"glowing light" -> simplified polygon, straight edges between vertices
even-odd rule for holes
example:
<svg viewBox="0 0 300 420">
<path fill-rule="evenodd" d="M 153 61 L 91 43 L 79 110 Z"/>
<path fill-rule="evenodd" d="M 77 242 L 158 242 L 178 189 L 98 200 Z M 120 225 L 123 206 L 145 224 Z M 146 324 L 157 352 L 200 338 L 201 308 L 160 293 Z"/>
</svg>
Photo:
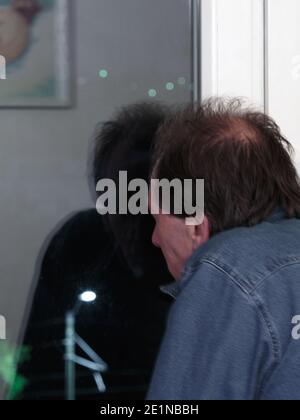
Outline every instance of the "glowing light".
<svg viewBox="0 0 300 420">
<path fill-rule="evenodd" d="M 150 89 L 148 92 L 149 97 L 153 97 L 152 98 L 157 96 L 157 91 L 154 89 Z"/>
<path fill-rule="evenodd" d="M 97 296 L 93 291 L 85 291 L 79 296 L 79 300 L 86 303 L 94 302 L 96 300 Z"/>
<path fill-rule="evenodd" d="M 176 88 L 175 87 L 174 83 L 170 82 L 166 84 L 166 88 L 168 91 L 172 91 Z"/>
<path fill-rule="evenodd" d="M 186 83 L 186 78 L 184 77 L 179 77 L 178 80 L 178 84 L 181 85 L 185 85 Z"/>
<path fill-rule="evenodd" d="M 107 70 L 103 69 L 99 71 L 99 77 L 104 79 L 108 78 L 109 73 L 108 72 Z"/>
</svg>

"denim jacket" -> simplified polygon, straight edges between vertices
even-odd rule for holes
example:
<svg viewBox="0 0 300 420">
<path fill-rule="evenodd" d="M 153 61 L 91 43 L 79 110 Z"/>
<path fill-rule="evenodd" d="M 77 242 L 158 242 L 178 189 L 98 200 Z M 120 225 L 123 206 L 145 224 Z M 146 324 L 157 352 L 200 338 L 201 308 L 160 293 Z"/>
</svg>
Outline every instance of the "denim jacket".
<svg viewBox="0 0 300 420">
<path fill-rule="evenodd" d="M 197 250 L 186 265 L 183 276 L 177 287 L 177 298 L 171 309 L 165 334 L 148 395 L 148 400 L 300 400 L 300 219 L 286 219 L 284 213 L 278 209 L 271 218 L 252 228 L 238 228 L 218 234 Z M 169 292 L 173 295 L 175 290 L 173 286 Z"/>
</svg>

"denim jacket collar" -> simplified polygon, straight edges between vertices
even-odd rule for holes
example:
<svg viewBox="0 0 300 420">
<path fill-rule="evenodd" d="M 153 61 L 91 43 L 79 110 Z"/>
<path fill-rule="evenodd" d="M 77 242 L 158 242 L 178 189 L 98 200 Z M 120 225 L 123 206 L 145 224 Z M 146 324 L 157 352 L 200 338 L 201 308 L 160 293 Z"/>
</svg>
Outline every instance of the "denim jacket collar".
<svg viewBox="0 0 300 420">
<path fill-rule="evenodd" d="M 160 287 L 161 292 L 170 296 L 174 299 L 176 300 L 180 292 L 183 278 L 186 277 L 187 271 L 188 273 L 189 262 L 188 262 L 183 272 L 182 280 L 179 281 L 181 282 L 174 282 L 170 284 L 166 285 Z M 277 207 L 269 218 L 266 219 L 266 222 L 270 223 L 274 223 L 278 222 L 286 217 L 286 215 L 284 211 L 281 207 Z M 193 256 L 192 255 L 189 261 L 193 260 Z"/>
<path fill-rule="evenodd" d="M 166 285 L 160 287 L 161 292 L 172 297 L 174 299 L 176 299 L 180 291 L 180 284 L 177 282 L 173 282 L 173 283 Z"/>
</svg>

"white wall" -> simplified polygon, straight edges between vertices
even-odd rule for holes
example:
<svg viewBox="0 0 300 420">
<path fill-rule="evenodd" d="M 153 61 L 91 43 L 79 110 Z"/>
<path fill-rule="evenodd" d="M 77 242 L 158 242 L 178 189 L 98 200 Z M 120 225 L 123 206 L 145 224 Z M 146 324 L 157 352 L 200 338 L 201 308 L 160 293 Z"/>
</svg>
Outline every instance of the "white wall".
<svg viewBox="0 0 300 420">
<path fill-rule="evenodd" d="M 70 110 L 0 110 L 0 216 L 1 224 L 0 247 L 0 314 L 5 315 L 7 320 L 7 335 L 10 342 L 14 342 L 20 329 L 34 273 L 36 259 L 43 242 L 60 220 L 72 212 L 93 205 L 88 189 L 86 163 L 88 144 L 96 123 L 109 118 L 116 107 L 141 99 L 147 99 L 148 89 L 155 88 L 159 91 L 157 99 L 172 102 L 190 100 L 191 47 L 189 2 L 182 0 L 72 0 L 73 12 L 72 22 L 74 35 L 72 40 L 77 98 L 75 106 Z M 98 78 L 98 71 L 103 68 L 109 70 L 109 78 L 105 80 Z M 173 92 L 166 92 L 165 83 L 173 80 L 176 86 Z M 178 76 L 186 78 L 186 85 L 177 85 Z"/>
<path fill-rule="evenodd" d="M 268 64 L 267 68 L 268 76 L 268 101 L 267 105 L 270 113 L 279 123 L 287 137 L 292 143 L 296 149 L 296 157 L 297 165 L 300 171 L 300 32 L 299 28 L 300 24 L 300 4 L 299 0 L 269 0 L 268 5 Z"/>
<path fill-rule="evenodd" d="M 264 0 L 202 0 L 202 28 L 201 32 L 202 48 L 202 97 L 219 96 L 243 97 L 260 107 L 264 107 L 264 28 L 263 24 L 264 18 Z"/>
<path fill-rule="evenodd" d="M 275 118 L 288 138 L 296 149 L 296 159 L 297 165 L 300 171 L 300 120 L 299 115 L 300 85 L 300 4 L 299 0 L 202 0 L 202 97 L 217 95 L 238 96 L 248 98 L 250 102 L 267 111 Z"/>
</svg>

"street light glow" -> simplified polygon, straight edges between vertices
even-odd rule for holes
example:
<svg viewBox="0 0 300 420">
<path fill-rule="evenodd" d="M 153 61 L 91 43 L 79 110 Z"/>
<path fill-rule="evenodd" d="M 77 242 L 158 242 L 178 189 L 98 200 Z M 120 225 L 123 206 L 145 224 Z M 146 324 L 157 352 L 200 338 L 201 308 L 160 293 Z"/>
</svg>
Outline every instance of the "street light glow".
<svg viewBox="0 0 300 420">
<path fill-rule="evenodd" d="M 80 301 L 87 303 L 90 303 L 95 301 L 97 297 L 96 293 L 92 291 L 84 291 L 79 297 Z"/>
</svg>

